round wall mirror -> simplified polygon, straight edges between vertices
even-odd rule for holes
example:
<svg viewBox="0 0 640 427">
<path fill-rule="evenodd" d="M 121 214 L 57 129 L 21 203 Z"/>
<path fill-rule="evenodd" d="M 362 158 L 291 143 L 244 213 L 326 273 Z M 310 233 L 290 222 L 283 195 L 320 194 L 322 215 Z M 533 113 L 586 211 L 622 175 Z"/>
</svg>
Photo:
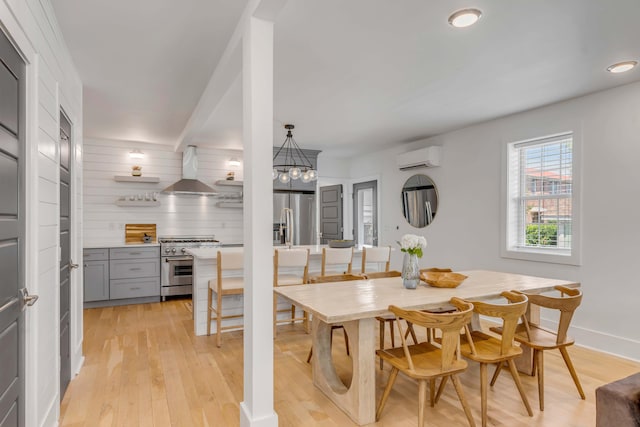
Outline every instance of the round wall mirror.
<svg viewBox="0 0 640 427">
<path fill-rule="evenodd" d="M 438 206 L 438 195 L 436 187 L 433 181 L 426 175 L 417 174 L 410 177 L 404 184 L 401 195 L 402 201 L 402 211 L 405 218 L 410 225 L 417 228 L 423 228 L 430 224 L 435 218 Z"/>
</svg>

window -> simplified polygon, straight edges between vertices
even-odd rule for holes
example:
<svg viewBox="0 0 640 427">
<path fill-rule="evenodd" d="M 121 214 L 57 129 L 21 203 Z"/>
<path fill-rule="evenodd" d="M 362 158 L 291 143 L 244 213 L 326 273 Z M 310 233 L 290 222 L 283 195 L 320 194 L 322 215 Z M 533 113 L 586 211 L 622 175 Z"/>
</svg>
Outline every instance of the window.
<svg viewBox="0 0 640 427">
<path fill-rule="evenodd" d="M 575 170 L 573 132 L 551 137 L 507 144 L 507 200 L 506 245 L 502 256 L 532 260 L 575 264 L 577 259 L 576 218 L 575 212 L 576 198 L 573 192 L 575 181 Z"/>
</svg>

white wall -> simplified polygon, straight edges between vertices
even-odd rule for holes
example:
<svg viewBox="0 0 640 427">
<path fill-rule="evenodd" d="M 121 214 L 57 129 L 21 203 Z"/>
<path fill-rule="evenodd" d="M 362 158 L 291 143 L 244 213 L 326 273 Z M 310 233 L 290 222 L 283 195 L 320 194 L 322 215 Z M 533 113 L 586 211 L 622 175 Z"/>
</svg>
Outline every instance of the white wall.
<svg viewBox="0 0 640 427">
<path fill-rule="evenodd" d="M 76 184 L 72 198 L 72 232 L 71 255 L 74 261 L 80 260 L 81 224 L 81 182 L 82 118 L 82 83 L 71 61 L 54 16 L 49 0 L 6 0 L 0 3 L 0 29 L 9 35 L 27 62 L 27 126 L 26 130 L 27 148 L 26 162 L 27 170 L 27 199 L 26 283 L 30 292 L 40 297 L 36 305 L 26 311 L 26 426 L 56 426 L 59 413 L 59 274 L 58 270 L 59 224 L 59 142 L 59 108 L 63 107 L 73 124 L 72 145 L 72 180 Z M 71 353 L 72 373 L 77 373 L 82 363 L 82 309 L 80 288 L 80 271 L 76 270 L 71 274 Z"/>
<path fill-rule="evenodd" d="M 429 244 L 420 265 L 471 269 L 492 269 L 580 281 L 584 294 L 583 302 L 574 319 L 572 332 L 580 344 L 640 360 L 640 332 L 634 319 L 639 296 L 637 267 L 638 253 L 640 200 L 638 196 L 640 149 L 640 83 L 636 83 L 488 122 L 407 145 L 351 159 L 349 171 L 343 174 L 353 180 L 363 176 L 380 175 L 381 242 L 394 242 L 406 233 L 418 233 L 426 236 Z M 578 137 L 574 142 L 582 147 L 582 265 L 574 266 L 507 259 L 500 257 L 502 156 L 506 143 L 556 133 L 573 129 Z M 413 172 L 400 172 L 395 165 L 395 154 L 430 145 L 443 145 L 442 167 L 415 171 L 428 175 L 435 181 L 440 197 L 440 208 L 432 225 L 420 231 L 410 226 L 403 219 L 399 203 L 399 193 L 404 182 Z M 397 250 L 393 256 L 393 268 L 400 268 L 401 253 Z"/>
<path fill-rule="evenodd" d="M 180 179 L 182 171 L 182 153 L 176 152 L 169 146 L 123 141 L 85 139 L 84 147 L 84 247 L 101 247 L 122 244 L 124 240 L 124 227 L 126 223 L 143 223 L 156 224 L 158 236 L 179 235 L 215 235 L 222 243 L 243 243 L 243 209 L 215 207 L 221 198 L 202 196 L 191 196 L 159 195 L 160 207 L 117 207 L 115 201 L 122 196 L 158 192 Z M 241 187 L 214 186 L 215 181 L 225 179 L 227 172 L 234 171 L 236 180 L 242 180 L 242 166 L 231 166 L 227 163 L 231 157 L 242 159 L 242 152 L 235 150 L 215 150 L 198 148 L 198 179 L 222 193 L 243 191 Z M 130 175 L 132 164 L 142 165 L 142 175 L 160 177 L 160 183 L 141 183 L 115 182 L 114 175 Z M 145 153 L 142 160 L 130 160 L 128 153 L 135 148 Z"/>
</svg>

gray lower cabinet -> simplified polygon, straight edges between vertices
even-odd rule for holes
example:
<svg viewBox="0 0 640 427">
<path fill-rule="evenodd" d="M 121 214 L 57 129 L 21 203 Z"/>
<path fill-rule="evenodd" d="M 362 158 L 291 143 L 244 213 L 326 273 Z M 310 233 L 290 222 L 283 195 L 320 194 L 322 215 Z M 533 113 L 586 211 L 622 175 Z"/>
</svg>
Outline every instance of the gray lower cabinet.
<svg viewBox="0 0 640 427">
<path fill-rule="evenodd" d="M 84 267 L 83 271 L 84 293 L 84 302 L 101 301 L 109 299 L 109 250 L 106 248 L 98 249 L 85 249 L 83 255 Z"/>
<path fill-rule="evenodd" d="M 151 302 L 155 297 L 160 298 L 160 258 L 159 247 L 136 247 L 128 248 L 124 247 L 97 249 L 85 249 L 84 254 L 84 301 L 92 303 L 98 302 L 102 305 L 118 304 L 135 303 L 137 298 L 144 298 L 140 302 Z"/>
</svg>

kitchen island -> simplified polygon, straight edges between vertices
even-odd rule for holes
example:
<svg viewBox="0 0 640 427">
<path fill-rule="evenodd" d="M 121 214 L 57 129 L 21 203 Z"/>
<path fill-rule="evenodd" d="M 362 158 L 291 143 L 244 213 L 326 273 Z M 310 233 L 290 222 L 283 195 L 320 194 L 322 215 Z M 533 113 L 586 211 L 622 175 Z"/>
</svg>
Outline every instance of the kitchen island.
<svg viewBox="0 0 640 427">
<path fill-rule="evenodd" d="M 217 251 L 230 252 L 242 250 L 241 248 L 229 248 L 201 248 L 187 249 L 187 253 L 193 256 L 193 301 L 194 329 L 195 335 L 207 335 L 207 328 L 208 280 L 215 278 L 217 269 L 216 264 Z M 311 275 L 319 275 L 321 267 L 322 250 L 327 245 L 300 245 L 292 248 L 309 249 L 310 253 L 309 271 Z M 223 315 L 235 315 L 242 314 L 244 299 L 242 295 L 228 295 L 223 297 Z M 362 249 L 354 247 L 353 271 L 360 271 Z M 243 318 L 223 319 L 223 326 L 237 326 L 237 330 L 242 330 Z M 273 277 L 264 278 L 264 286 L 273 287 Z M 285 308 L 291 304 L 283 299 L 278 304 L 279 308 Z M 211 334 L 216 331 L 216 323 L 211 321 Z M 278 246 L 273 249 L 285 249 L 285 246 Z"/>
</svg>

